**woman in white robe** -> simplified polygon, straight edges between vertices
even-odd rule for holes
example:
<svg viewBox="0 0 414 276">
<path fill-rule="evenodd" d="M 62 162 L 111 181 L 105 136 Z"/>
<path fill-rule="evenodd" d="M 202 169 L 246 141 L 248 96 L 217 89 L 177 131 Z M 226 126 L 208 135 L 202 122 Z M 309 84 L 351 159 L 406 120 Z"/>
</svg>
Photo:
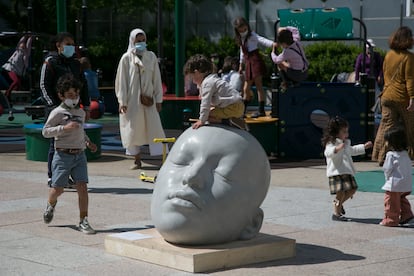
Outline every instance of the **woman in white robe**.
<svg viewBox="0 0 414 276">
<path fill-rule="evenodd" d="M 117 70 L 115 82 L 115 92 L 118 99 L 119 107 L 120 131 L 122 143 L 127 155 L 134 156 L 135 160 L 131 169 L 141 169 L 141 163 L 140 146 L 150 144 L 150 151 L 154 138 L 165 138 L 165 134 L 161 122 L 159 114 L 162 105 L 163 95 L 161 77 L 157 56 L 152 52 L 146 49 L 146 35 L 144 31 L 140 29 L 135 29 L 130 32 L 128 51 L 122 55 Z M 146 106 L 141 103 L 140 96 L 142 94 L 152 96 L 154 100 L 154 104 L 150 106 Z"/>
</svg>

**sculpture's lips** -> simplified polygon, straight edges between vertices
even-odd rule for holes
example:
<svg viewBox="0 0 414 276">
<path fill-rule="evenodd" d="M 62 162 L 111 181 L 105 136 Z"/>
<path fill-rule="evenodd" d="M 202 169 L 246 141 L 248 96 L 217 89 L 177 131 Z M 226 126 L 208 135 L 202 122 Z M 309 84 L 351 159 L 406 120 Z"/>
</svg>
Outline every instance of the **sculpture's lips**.
<svg viewBox="0 0 414 276">
<path fill-rule="evenodd" d="M 168 195 L 168 199 L 172 201 L 174 204 L 179 205 L 185 207 L 196 207 L 196 208 L 201 210 L 204 205 L 204 201 L 196 194 L 193 192 L 189 192 L 181 190 L 182 191 L 177 191 L 173 192 Z"/>
</svg>

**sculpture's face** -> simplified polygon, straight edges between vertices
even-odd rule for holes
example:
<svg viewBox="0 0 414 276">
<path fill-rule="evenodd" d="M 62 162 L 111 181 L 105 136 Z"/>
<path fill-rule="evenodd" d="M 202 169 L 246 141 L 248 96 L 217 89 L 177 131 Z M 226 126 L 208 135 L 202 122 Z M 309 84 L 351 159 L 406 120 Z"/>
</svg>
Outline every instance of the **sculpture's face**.
<svg viewBox="0 0 414 276">
<path fill-rule="evenodd" d="M 239 239 L 244 228 L 249 224 L 260 209 L 259 207 L 266 194 L 270 180 L 270 170 L 267 158 L 259 143 L 247 132 L 239 130 L 206 126 L 195 130 L 189 128 L 179 137 L 158 174 L 153 196 L 151 210 L 153 222 L 160 233 L 167 241 L 185 244 L 209 244 Z"/>
</svg>

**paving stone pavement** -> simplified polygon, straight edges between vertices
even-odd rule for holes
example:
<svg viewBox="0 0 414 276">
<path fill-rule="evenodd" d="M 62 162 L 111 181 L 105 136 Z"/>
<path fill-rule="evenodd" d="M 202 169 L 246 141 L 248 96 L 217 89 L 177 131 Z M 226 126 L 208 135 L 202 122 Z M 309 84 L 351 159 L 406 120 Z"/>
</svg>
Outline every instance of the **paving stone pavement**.
<svg viewBox="0 0 414 276">
<path fill-rule="evenodd" d="M 105 252 L 104 245 L 105 237 L 110 234 L 152 227 L 150 208 L 153 184 L 138 180 L 139 171 L 128 170 L 133 159 L 126 158 L 121 152 L 103 152 L 101 158 L 88 163 L 90 180 L 89 188 L 90 198 L 89 221 L 97 231 L 97 235 L 86 235 L 76 230 L 78 220 L 77 193 L 68 189 L 59 199 L 54 219 L 49 225 L 43 223 L 42 214 L 46 205 L 47 192 L 46 179 L 46 163 L 26 160 L 24 150 L 7 151 L 3 148 L 0 152 L 0 275 L 191 275 L 190 273 L 114 255 Z M 202 275 L 412 275 L 414 268 L 414 225 L 390 228 L 378 226 L 383 214 L 383 193 L 358 192 L 345 206 L 347 216 L 353 219 L 349 222 L 331 221 L 332 198 L 328 190 L 323 160 L 286 161 L 272 160 L 272 175 L 270 189 L 262 206 L 265 216 L 262 232 L 296 240 L 296 257 L 288 259 L 251 265 L 225 270 L 209 272 Z M 161 162 L 160 158 L 145 157 L 143 170 L 149 175 L 155 176 Z M 358 171 L 378 170 L 378 166 L 373 162 L 362 161 L 354 163 Z M 414 196 L 409 196 L 410 203 L 414 205 Z"/>
</svg>

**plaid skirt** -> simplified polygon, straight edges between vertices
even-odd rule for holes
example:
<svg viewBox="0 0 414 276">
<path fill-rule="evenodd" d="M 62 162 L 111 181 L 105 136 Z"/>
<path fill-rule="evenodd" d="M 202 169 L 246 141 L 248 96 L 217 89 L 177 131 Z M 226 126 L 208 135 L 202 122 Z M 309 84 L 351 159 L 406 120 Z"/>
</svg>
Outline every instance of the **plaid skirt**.
<svg viewBox="0 0 414 276">
<path fill-rule="evenodd" d="M 358 187 L 356 181 L 354 177 L 354 176 L 347 174 L 343 175 L 338 175 L 329 177 L 329 182 L 330 194 L 335 194 L 339 191 L 346 191 L 359 188 Z"/>
</svg>

